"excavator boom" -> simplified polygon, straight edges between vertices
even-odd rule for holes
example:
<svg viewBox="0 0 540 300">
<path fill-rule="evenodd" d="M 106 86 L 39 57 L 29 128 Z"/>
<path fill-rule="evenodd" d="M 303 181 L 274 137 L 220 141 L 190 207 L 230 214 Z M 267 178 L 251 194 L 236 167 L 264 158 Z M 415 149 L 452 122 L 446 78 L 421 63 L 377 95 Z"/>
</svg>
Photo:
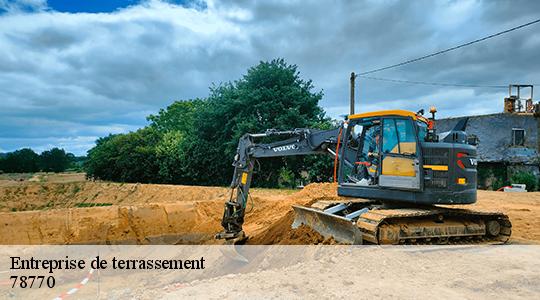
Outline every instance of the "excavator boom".
<svg viewBox="0 0 540 300">
<path fill-rule="evenodd" d="M 224 230 L 216 235 L 216 238 L 230 240 L 241 240 L 246 237 L 242 229 L 246 206 L 248 200 L 255 159 L 260 158 L 291 156 L 315 154 L 323 154 L 327 153 L 333 156 L 335 155 L 335 147 L 340 129 L 339 128 L 328 130 L 306 129 L 296 129 L 288 131 L 280 131 L 273 129 L 269 129 L 265 133 L 253 134 L 245 134 L 239 141 L 235 158 L 233 163 L 234 169 L 233 178 L 231 184 L 231 197 L 225 204 L 224 212 L 222 223 Z M 267 138 L 270 137 L 281 137 L 286 139 L 270 143 L 256 143 L 256 139 Z"/>
</svg>

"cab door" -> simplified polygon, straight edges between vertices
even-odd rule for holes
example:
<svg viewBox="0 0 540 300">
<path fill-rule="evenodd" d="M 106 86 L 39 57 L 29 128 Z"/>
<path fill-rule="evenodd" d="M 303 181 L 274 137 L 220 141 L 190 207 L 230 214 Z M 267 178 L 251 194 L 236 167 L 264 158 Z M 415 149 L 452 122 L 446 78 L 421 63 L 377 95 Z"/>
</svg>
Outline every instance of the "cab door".
<svg viewBox="0 0 540 300">
<path fill-rule="evenodd" d="M 379 186 L 384 187 L 416 190 L 420 190 L 420 173 L 417 136 L 412 118 L 397 118 L 383 118 L 381 154 L 381 163 L 379 181 Z"/>
</svg>

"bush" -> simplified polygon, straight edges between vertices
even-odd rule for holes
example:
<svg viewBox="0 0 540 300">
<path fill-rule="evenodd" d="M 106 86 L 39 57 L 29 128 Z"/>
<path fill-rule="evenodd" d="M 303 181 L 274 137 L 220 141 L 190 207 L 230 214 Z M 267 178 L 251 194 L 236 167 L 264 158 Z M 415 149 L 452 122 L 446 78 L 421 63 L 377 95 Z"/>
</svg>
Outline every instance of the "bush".
<svg viewBox="0 0 540 300">
<path fill-rule="evenodd" d="M 282 167 L 279 172 L 278 183 L 278 187 L 283 188 L 295 188 L 296 184 L 294 173 L 290 170 L 284 167 Z"/>
<path fill-rule="evenodd" d="M 510 182 L 507 176 L 507 169 L 504 165 L 500 164 L 492 164 L 480 163 L 478 166 L 478 188 L 483 189 L 493 190 L 497 190 L 502 187 L 510 185 Z"/>
<path fill-rule="evenodd" d="M 511 183 L 518 184 L 526 184 L 526 189 L 529 191 L 536 191 L 538 186 L 538 181 L 535 175 L 531 173 L 521 171 L 516 173 L 511 176 Z"/>
</svg>

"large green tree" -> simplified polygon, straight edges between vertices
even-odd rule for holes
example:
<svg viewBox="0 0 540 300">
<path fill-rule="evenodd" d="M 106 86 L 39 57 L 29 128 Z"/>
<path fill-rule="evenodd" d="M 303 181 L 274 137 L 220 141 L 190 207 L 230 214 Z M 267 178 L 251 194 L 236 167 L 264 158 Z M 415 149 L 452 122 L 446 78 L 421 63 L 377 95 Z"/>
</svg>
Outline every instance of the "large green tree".
<svg viewBox="0 0 540 300">
<path fill-rule="evenodd" d="M 185 174 L 192 179 L 192 184 L 205 184 L 222 185 L 230 182 L 232 171 L 231 165 L 239 139 L 243 134 L 261 132 L 269 128 L 286 129 L 324 126 L 329 122 L 324 116 L 324 111 L 317 105 L 322 97 L 322 92 L 316 92 L 311 81 L 302 79 L 296 65 L 288 65 L 282 58 L 267 62 L 262 62 L 252 68 L 239 80 L 211 88 L 211 93 L 207 100 L 194 117 L 195 126 L 192 133 L 188 135 L 183 145 L 185 153 L 190 153 L 183 166 Z M 286 168 L 297 177 L 301 171 L 306 169 L 304 157 L 293 157 L 291 158 L 278 158 L 261 160 L 261 170 L 254 179 L 256 184 L 266 186 L 277 186 L 280 170 Z"/>
<path fill-rule="evenodd" d="M 181 133 L 184 135 L 190 132 L 193 127 L 193 122 L 195 114 L 200 110 L 204 103 L 204 99 L 191 99 L 193 100 L 181 101 L 175 101 L 165 109 L 161 109 L 156 115 L 151 115 L 147 117 L 147 120 L 151 122 L 150 126 L 153 127 L 159 131 L 164 132 L 176 131 Z"/>
</svg>

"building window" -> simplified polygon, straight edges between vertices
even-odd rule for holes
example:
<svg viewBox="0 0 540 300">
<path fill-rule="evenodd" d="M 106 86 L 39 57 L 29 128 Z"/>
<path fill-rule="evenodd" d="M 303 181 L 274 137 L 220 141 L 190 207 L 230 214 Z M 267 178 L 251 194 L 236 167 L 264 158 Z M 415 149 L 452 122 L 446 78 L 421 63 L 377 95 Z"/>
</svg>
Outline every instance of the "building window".
<svg viewBox="0 0 540 300">
<path fill-rule="evenodd" d="M 515 146 L 524 146 L 525 134 L 525 130 L 523 129 L 517 128 L 513 128 L 512 131 L 512 144 Z"/>
</svg>

